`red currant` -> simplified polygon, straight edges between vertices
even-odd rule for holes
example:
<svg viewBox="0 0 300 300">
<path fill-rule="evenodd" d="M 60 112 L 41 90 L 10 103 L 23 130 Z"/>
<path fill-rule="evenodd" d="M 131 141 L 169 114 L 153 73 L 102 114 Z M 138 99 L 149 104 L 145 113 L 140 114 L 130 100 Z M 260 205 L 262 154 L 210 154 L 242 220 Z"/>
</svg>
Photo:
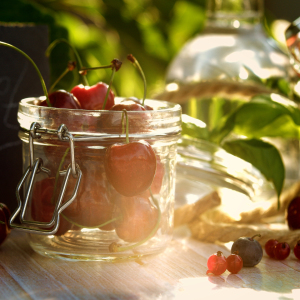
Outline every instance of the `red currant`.
<svg viewBox="0 0 300 300">
<path fill-rule="evenodd" d="M 285 243 L 279 243 L 275 245 L 274 250 L 274 255 L 277 260 L 283 260 L 287 258 L 289 256 L 290 252 L 290 247 L 288 243 L 284 242 Z"/>
<path fill-rule="evenodd" d="M 279 242 L 277 240 L 271 239 L 267 241 L 265 245 L 265 250 L 267 255 L 272 258 L 275 258 L 274 252 L 274 248 Z"/>
<path fill-rule="evenodd" d="M 214 274 L 215 275 L 220 275 L 224 273 L 226 271 L 227 267 L 227 262 L 226 258 L 221 251 L 218 251 L 218 252 L 211 255 L 208 259 L 207 264 L 208 270 L 207 274 L 210 273 Z"/>
<path fill-rule="evenodd" d="M 300 239 L 294 247 L 294 254 L 296 258 L 300 259 Z"/>
<path fill-rule="evenodd" d="M 227 270 L 233 274 L 236 274 L 242 269 L 243 265 L 243 261 L 241 257 L 236 253 L 229 255 L 226 260 L 227 260 Z"/>
</svg>

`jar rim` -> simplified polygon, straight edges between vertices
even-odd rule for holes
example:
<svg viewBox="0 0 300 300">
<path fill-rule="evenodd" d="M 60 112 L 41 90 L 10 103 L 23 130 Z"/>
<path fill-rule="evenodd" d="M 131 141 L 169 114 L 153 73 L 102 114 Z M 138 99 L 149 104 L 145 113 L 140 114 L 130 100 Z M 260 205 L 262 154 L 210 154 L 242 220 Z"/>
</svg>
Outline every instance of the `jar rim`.
<svg viewBox="0 0 300 300">
<path fill-rule="evenodd" d="M 157 110 L 162 111 L 166 110 L 175 111 L 181 110 L 181 106 L 179 104 L 167 101 L 166 100 L 150 99 L 146 98 L 148 99 L 145 99 L 145 104 L 149 105 L 149 102 L 153 104 L 157 104 L 155 106 L 156 110 L 150 110 L 146 112 L 153 113 L 159 111 Z M 38 97 L 28 97 L 21 100 L 19 104 L 23 106 L 34 107 L 38 106 L 37 104 L 42 101 L 46 99 L 45 95 Z M 108 113 L 106 112 L 122 113 L 122 111 L 99 110 L 74 109 L 50 107 L 44 106 L 39 106 L 43 109 L 60 110 L 67 110 L 71 112 L 74 111 L 79 111 L 83 113 L 87 112 L 91 112 L 96 113 L 94 112 Z M 121 101 L 126 99 L 131 100 L 133 99 L 129 97 L 115 97 L 116 103 L 120 103 Z M 127 113 L 134 114 L 138 114 L 142 112 L 140 111 L 130 111 Z M 160 105 L 158 104 L 164 104 L 164 106 Z"/>
<path fill-rule="evenodd" d="M 85 134 L 89 135 L 118 134 L 122 131 L 122 111 L 102 110 L 90 110 L 78 109 L 56 108 L 36 105 L 46 97 L 29 97 L 21 100 L 19 104 L 18 117 L 18 121 L 22 130 L 28 131 L 32 123 L 36 122 L 40 124 L 42 128 L 49 130 L 57 130 L 60 125 L 64 124 L 72 134 Z M 145 103 L 153 108 L 153 110 L 137 111 L 128 111 L 129 127 L 129 135 L 136 135 L 145 134 L 150 135 L 155 133 L 160 135 L 179 134 L 181 131 L 181 105 L 163 100 L 146 99 Z M 114 102 L 118 103 L 127 98 L 116 97 Z"/>
</svg>

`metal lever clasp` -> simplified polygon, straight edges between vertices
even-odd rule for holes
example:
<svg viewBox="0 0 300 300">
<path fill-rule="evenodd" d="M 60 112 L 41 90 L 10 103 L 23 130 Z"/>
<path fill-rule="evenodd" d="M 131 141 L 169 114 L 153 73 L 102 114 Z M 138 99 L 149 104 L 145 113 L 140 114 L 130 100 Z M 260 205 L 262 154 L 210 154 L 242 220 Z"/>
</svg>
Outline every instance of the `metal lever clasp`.
<svg viewBox="0 0 300 300">
<path fill-rule="evenodd" d="M 36 174 L 42 171 L 50 175 L 50 171 L 42 166 L 43 162 L 41 158 L 37 158 L 34 162 L 33 139 L 42 137 L 36 133 L 36 130 L 42 131 L 39 123 L 32 123 L 29 136 L 30 160 L 30 164 L 27 168 L 16 189 L 16 195 L 18 203 L 18 207 L 11 216 L 9 222 L 10 227 L 31 233 L 37 233 L 45 235 L 51 235 L 56 233 L 59 227 L 60 213 L 73 202 L 77 195 L 82 176 L 82 173 L 79 166 L 75 162 L 74 143 L 73 136 L 68 131 L 67 127 L 64 125 L 60 126 L 57 132 L 59 139 L 64 140 L 69 139 L 70 141 L 71 163 L 65 171 L 60 172 L 60 175 L 65 177 L 60 191 L 58 200 L 55 206 L 52 218 L 50 222 L 42 222 L 25 220 L 25 214 L 33 186 Z M 73 177 L 77 178 L 72 195 L 68 200 L 62 203 L 65 193 L 71 172 L 72 172 Z M 29 178 L 28 188 L 25 194 L 24 206 L 20 196 L 20 190 L 28 178 Z M 20 224 L 13 223 L 18 214 L 20 214 Z M 46 228 L 54 227 L 51 229 L 46 229 Z"/>
<path fill-rule="evenodd" d="M 61 141 L 65 141 L 69 140 L 70 146 L 71 165 L 72 170 L 72 174 L 75 179 L 77 177 L 76 170 L 75 154 L 74 139 L 73 135 L 70 133 L 69 132 L 65 124 L 63 124 L 59 126 L 58 131 L 58 137 Z"/>
<path fill-rule="evenodd" d="M 56 233 L 58 229 L 59 225 L 60 216 L 61 212 L 71 204 L 77 196 L 82 176 L 82 172 L 77 164 L 76 166 L 77 174 L 77 178 L 73 192 L 70 198 L 64 203 L 62 203 L 65 193 L 67 186 L 68 181 L 71 173 L 71 165 L 69 165 L 65 173 L 62 188 L 61 188 L 58 200 L 55 206 L 53 215 L 51 221 L 47 223 L 48 222 L 29 221 L 24 219 L 24 215 L 28 204 L 28 200 L 26 196 L 23 208 L 22 205 L 22 201 L 20 195 L 20 190 L 27 178 L 30 173 L 30 167 L 28 167 L 23 177 L 17 187 L 17 192 L 16 192 L 18 203 L 18 207 L 11 217 L 9 221 L 10 227 L 24 231 L 30 233 L 36 233 L 44 235 L 52 235 Z M 27 196 L 31 193 L 32 183 L 36 174 L 36 166 L 39 162 L 37 158 L 30 180 L 29 189 L 28 187 Z M 21 211 L 21 224 L 17 224 L 13 223 L 15 219 Z M 44 228 L 49 228 L 53 226 L 55 227 L 49 230 Z"/>
</svg>

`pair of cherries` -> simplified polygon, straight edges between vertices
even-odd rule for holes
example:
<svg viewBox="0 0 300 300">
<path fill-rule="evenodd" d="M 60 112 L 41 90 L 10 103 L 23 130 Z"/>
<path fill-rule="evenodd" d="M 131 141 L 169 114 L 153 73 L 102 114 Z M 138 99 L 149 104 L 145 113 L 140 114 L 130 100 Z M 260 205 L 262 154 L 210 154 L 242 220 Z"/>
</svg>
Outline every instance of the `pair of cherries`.
<svg viewBox="0 0 300 300">
<path fill-rule="evenodd" d="M 208 269 L 206 273 L 208 275 L 220 275 L 224 273 L 227 269 L 231 274 L 236 274 L 242 269 L 243 265 L 243 261 L 241 257 L 236 253 L 231 254 L 226 258 L 221 251 L 217 251 L 219 252 L 213 254 L 208 258 L 207 265 Z"/>
<path fill-rule="evenodd" d="M 267 254 L 270 258 L 273 258 L 279 260 L 283 260 L 287 258 L 290 254 L 291 249 L 289 244 L 286 242 L 281 242 L 281 243 L 274 239 L 271 239 L 266 242 L 265 246 L 265 250 Z M 296 244 L 293 249 L 295 257 L 299 259 L 300 259 L 300 239 Z"/>
</svg>

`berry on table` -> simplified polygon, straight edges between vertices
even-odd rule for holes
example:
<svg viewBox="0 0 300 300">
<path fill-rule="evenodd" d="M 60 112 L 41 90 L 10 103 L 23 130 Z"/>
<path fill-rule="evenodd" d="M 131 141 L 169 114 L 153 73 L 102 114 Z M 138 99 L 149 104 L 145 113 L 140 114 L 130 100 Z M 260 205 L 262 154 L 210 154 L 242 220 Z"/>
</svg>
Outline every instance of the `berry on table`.
<svg viewBox="0 0 300 300">
<path fill-rule="evenodd" d="M 233 253 L 238 252 L 243 261 L 243 266 L 246 267 L 252 267 L 258 264 L 261 260 L 263 256 L 263 251 L 261 246 L 258 241 L 253 238 L 257 236 L 261 237 L 260 236 L 259 234 L 257 235 L 252 236 L 254 237 L 241 237 L 234 242 L 231 249 L 231 253 Z"/>
<path fill-rule="evenodd" d="M 294 252 L 295 257 L 299 259 L 300 259 L 300 241 L 299 239 L 296 245 L 295 245 L 293 250 Z"/>
<path fill-rule="evenodd" d="M 236 274 L 242 269 L 243 265 L 243 261 L 241 257 L 236 253 L 233 253 L 227 257 L 227 270 L 233 274 Z"/>
<path fill-rule="evenodd" d="M 220 275 L 224 273 L 226 271 L 227 267 L 227 262 L 226 258 L 221 251 L 218 251 L 218 252 L 211 255 L 208 259 L 207 264 L 208 270 L 206 273 L 208 276 L 210 272 L 211 273 L 215 275 Z"/>
<path fill-rule="evenodd" d="M 267 241 L 265 245 L 265 250 L 267 255 L 272 258 L 275 258 L 274 251 L 274 247 L 279 243 L 278 241 L 274 239 L 271 239 Z"/>
<path fill-rule="evenodd" d="M 284 242 L 283 243 L 279 243 L 275 245 L 274 250 L 274 255 L 275 259 L 279 260 L 283 260 L 287 258 L 289 256 L 290 252 L 290 247 L 288 243 Z"/>
</svg>

